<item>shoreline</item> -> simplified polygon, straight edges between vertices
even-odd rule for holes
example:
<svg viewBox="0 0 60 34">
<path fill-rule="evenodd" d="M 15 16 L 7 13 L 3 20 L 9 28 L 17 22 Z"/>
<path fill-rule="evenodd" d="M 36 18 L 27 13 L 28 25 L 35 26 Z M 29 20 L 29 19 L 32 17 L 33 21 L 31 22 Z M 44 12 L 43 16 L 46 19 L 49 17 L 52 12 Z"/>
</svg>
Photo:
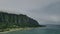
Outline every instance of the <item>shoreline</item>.
<svg viewBox="0 0 60 34">
<path fill-rule="evenodd" d="M 7 33 L 11 32 L 18 31 L 30 30 L 36 28 L 46 28 L 44 27 L 27 27 L 25 28 L 15 28 L 9 29 L 9 31 L 0 32 L 1 33 Z"/>
<path fill-rule="evenodd" d="M 12 28 L 14 29 L 9 29 L 9 31 L 0 32 L 1 33 L 6 33 L 15 31 L 19 31 L 20 30 L 21 31 L 26 30 L 30 30 L 34 28 Z"/>
</svg>

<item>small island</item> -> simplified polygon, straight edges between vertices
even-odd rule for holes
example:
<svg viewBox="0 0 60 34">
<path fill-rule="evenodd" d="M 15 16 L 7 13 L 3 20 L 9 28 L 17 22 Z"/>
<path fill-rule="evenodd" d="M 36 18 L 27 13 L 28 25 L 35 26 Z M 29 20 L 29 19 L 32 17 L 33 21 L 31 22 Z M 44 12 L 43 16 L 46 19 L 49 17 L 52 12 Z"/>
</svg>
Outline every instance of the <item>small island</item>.
<svg viewBox="0 0 60 34">
<path fill-rule="evenodd" d="M 21 14 L 14 14 L 1 11 L 0 12 L 0 32 L 10 31 L 10 30 L 14 29 L 19 30 L 17 29 L 21 29 L 28 28 L 26 29 L 30 28 L 37 27 L 42 27 L 37 21 L 25 15 Z"/>
</svg>

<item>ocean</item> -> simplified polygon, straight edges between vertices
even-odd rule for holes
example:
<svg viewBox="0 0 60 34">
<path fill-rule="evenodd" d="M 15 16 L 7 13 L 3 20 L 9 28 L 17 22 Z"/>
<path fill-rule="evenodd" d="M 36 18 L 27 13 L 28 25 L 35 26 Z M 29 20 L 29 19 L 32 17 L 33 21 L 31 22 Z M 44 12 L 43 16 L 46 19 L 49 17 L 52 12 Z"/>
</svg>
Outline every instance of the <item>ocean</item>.
<svg viewBox="0 0 60 34">
<path fill-rule="evenodd" d="M 32 30 L 27 30 L 17 31 L 6 33 L 0 33 L 1 34 L 60 34 L 60 25 L 50 25 L 46 27 L 41 27 L 30 29 Z"/>
</svg>

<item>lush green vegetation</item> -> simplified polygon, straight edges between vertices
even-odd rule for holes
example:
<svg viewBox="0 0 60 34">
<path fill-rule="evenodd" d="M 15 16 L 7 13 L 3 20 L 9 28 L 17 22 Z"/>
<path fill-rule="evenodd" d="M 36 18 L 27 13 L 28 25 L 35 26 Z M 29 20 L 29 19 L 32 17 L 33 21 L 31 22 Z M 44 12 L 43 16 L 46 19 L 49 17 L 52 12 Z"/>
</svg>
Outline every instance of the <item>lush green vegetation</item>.
<svg viewBox="0 0 60 34">
<path fill-rule="evenodd" d="M 22 27 L 20 28 L 27 27 L 38 27 L 42 25 L 39 25 L 37 21 L 25 15 L 21 14 L 17 15 L 19 14 L 12 14 L 0 11 L 0 31 L 9 30 L 9 28 L 18 28 Z"/>
</svg>

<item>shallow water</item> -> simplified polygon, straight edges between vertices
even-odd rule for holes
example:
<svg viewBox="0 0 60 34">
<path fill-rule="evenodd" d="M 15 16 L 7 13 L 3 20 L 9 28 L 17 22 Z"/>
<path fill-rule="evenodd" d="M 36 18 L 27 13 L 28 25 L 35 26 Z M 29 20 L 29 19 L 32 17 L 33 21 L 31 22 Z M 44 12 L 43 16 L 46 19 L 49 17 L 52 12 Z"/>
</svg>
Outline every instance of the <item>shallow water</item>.
<svg viewBox="0 0 60 34">
<path fill-rule="evenodd" d="M 30 30 L 18 31 L 6 33 L 2 33 L 5 34 L 60 34 L 60 26 L 51 26 L 47 27 L 43 27 L 35 28 Z M 1 32 L 0 34 L 2 34 Z"/>
</svg>

